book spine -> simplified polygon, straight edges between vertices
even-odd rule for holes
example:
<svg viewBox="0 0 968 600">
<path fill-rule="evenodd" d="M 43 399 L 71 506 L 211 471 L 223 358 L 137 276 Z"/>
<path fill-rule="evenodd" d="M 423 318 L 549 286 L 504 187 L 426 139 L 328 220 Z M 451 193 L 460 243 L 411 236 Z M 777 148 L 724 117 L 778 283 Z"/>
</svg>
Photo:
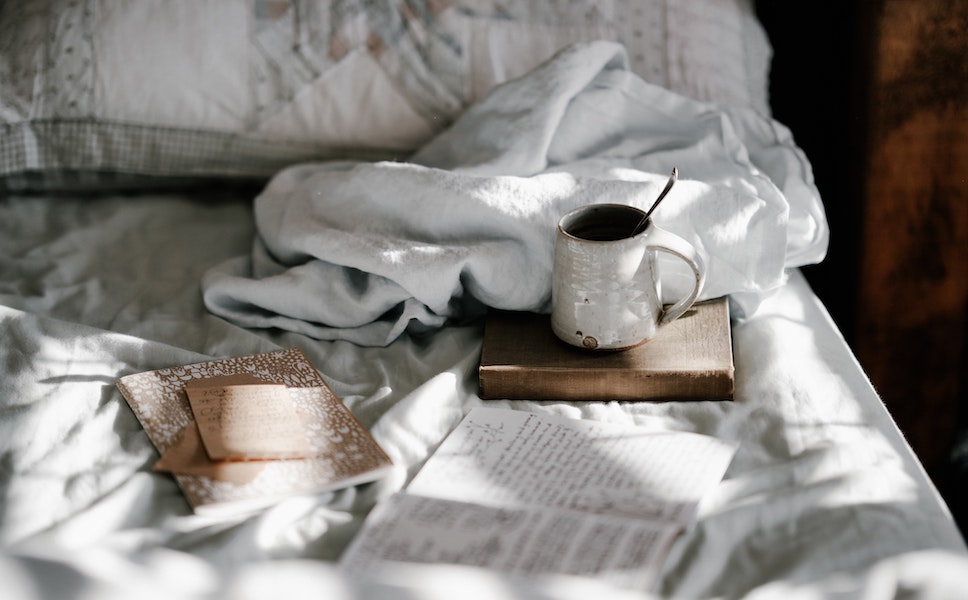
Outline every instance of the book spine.
<svg viewBox="0 0 968 600">
<path fill-rule="evenodd" d="M 698 371 L 690 373 L 645 373 L 632 371 L 604 373 L 578 370 L 531 369 L 524 376 L 519 369 L 496 366 L 486 366 L 480 368 L 480 395 L 483 400 L 512 399 L 587 401 L 715 400 L 729 400 L 733 398 L 734 387 L 732 374 L 726 371 Z"/>
</svg>

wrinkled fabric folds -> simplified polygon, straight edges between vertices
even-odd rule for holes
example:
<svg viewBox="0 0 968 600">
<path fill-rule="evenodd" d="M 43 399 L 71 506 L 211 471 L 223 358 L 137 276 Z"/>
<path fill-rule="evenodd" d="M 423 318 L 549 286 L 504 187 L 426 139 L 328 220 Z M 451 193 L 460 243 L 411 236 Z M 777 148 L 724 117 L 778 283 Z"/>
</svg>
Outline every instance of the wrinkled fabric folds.
<svg viewBox="0 0 968 600">
<path fill-rule="evenodd" d="M 286 169 L 273 178 L 254 203 L 257 233 L 252 252 L 211 269 L 202 282 L 207 309 L 243 327 L 284 329 L 320 339 L 345 339 L 362 345 L 385 346 L 404 332 L 419 332 L 479 315 L 483 307 L 548 312 L 556 220 L 569 210 L 588 203 L 617 202 L 648 208 L 676 166 L 681 180 L 653 216 L 658 224 L 692 242 L 704 257 L 709 272 L 701 299 L 731 294 L 736 313 L 748 313 L 766 295 L 783 283 L 786 269 L 822 261 L 827 248 L 828 227 L 809 163 L 784 126 L 749 109 L 723 108 L 689 99 L 647 83 L 629 71 L 622 46 L 598 42 L 572 46 L 525 76 L 498 87 L 406 162 L 299 164 Z M 690 280 L 677 260 L 661 256 L 663 300 L 672 301 L 685 294 Z"/>
</svg>

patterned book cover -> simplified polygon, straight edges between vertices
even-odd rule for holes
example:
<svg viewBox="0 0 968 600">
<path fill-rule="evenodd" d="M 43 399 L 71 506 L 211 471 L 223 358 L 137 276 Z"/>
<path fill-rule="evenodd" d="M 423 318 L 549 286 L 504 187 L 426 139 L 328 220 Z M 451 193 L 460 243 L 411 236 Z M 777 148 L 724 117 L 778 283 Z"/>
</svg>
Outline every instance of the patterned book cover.
<svg viewBox="0 0 968 600">
<path fill-rule="evenodd" d="M 293 405 L 306 425 L 306 433 L 313 456 L 309 458 L 265 461 L 254 478 L 245 482 L 222 480 L 202 475 L 178 473 L 173 474 L 188 501 L 197 513 L 206 514 L 217 511 L 243 512 L 263 507 L 288 496 L 314 493 L 346 487 L 379 479 L 393 467 L 390 459 L 369 433 L 330 388 L 322 377 L 299 349 L 294 348 L 259 355 L 224 359 L 133 374 L 120 378 L 117 385 L 156 448 L 163 455 L 176 443 L 187 427 L 196 425 L 185 389 L 188 381 L 230 376 L 248 376 L 270 383 L 284 384 L 288 387 Z"/>
</svg>

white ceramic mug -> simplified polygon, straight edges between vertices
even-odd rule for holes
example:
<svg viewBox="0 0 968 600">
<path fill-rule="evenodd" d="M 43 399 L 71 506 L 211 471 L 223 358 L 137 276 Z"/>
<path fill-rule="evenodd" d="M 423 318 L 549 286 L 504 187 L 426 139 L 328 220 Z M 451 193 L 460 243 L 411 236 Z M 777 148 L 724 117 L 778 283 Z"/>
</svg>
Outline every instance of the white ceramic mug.
<svg viewBox="0 0 968 600">
<path fill-rule="evenodd" d="M 573 210 L 560 219 L 556 238 L 553 271 L 551 324 L 556 336 L 567 343 L 578 347 L 599 350 L 618 350 L 636 346 L 653 338 L 661 327 L 675 320 L 692 306 L 701 291 L 705 278 L 704 263 L 694 247 L 684 239 L 658 227 L 650 219 L 635 232 L 645 213 L 636 207 L 618 204 L 592 204 Z M 689 294 L 668 307 L 663 307 L 657 266 L 657 252 L 669 253 L 685 261 L 695 276 L 695 285 Z"/>
</svg>

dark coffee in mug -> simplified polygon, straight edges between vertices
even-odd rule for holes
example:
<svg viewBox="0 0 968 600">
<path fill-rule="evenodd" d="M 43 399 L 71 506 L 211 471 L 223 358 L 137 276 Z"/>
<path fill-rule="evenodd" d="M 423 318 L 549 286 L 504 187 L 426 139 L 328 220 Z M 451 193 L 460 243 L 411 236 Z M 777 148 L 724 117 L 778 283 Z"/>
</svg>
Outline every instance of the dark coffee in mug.
<svg viewBox="0 0 968 600">
<path fill-rule="evenodd" d="M 594 241 L 614 241 L 629 238 L 639 229 L 640 234 L 645 228 L 645 223 L 638 227 L 645 213 L 634 207 L 622 205 L 596 205 L 595 209 L 576 215 L 562 223 L 562 230 L 567 234 L 583 240 Z"/>
</svg>

